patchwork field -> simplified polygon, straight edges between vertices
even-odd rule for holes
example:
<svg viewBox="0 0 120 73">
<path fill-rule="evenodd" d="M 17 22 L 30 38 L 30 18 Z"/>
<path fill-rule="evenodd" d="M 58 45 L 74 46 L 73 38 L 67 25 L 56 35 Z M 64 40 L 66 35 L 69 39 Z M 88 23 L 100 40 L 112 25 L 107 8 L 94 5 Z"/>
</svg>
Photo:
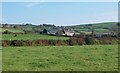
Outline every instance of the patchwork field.
<svg viewBox="0 0 120 73">
<path fill-rule="evenodd" d="M 3 32 L 7 30 L 14 33 L 23 33 L 24 31 L 20 29 L 10 28 L 0 28 L 1 31 L 0 32 Z"/>
<path fill-rule="evenodd" d="M 58 36 L 51 36 L 47 35 L 33 34 L 17 34 L 16 38 L 15 35 L 16 34 L 3 34 L 2 36 L 2 40 L 37 40 L 41 39 L 52 40 L 63 40 L 70 39 L 68 37 Z"/>
<path fill-rule="evenodd" d="M 91 28 L 94 27 L 96 33 L 109 33 L 113 30 L 112 29 L 116 28 L 117 29 L 116 27 L 119 27 L 115 25 L 118 23 L 114 22 L 109 22 L 105 23 L 101 23 L 89 24 L 84 25 L 86 24 L 81 25 L 83 24 L 79 25 L 71 26 L 66 26 L 73 29 L 74 31 L 79 32 L 83 32 L 87 34 L 91 33 Z"/>
<path fill-rule="evenodd" d="M 68 71 L 88 71 L 117 71 L 118 69 L 118 46 L 116 45 L 84 45 L 82 46 L 43 46 L 23 47 L 3 47 L 3 62 L 2 67 L 3 71 Z"/>
</svg>

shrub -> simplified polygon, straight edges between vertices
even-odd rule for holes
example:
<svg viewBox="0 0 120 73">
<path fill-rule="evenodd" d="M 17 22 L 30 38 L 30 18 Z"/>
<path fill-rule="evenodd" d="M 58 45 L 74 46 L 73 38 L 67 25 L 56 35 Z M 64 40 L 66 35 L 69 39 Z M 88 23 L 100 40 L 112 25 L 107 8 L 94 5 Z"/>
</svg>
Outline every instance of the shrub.
<svg viewBox="0 0 120 73">
<path fill-rule="evenodd" d="M 78 45 L 77 40 L 76 38 L 72 37 L 71 37 L 69 41 L 69 45 L 71 46 L 76 45 Z"/>
<path fill-rule="evenodd" d="M 11 32 L 7 30 L 6 30 L 2 33 L 5 34 L 11 34 L 13 32 Z"/>
<path fill-rule="evenodd" d="M 94 43 L 94 38 L 92 37 L 87 37 L 89 36 L 85 37 L 85 41 L 87 45 L 93 45 Z"/>
<path fill-rule="evenodd" d="M 10 45 L 13 46 L 23 46 L 23 42 L 21 41 L 13 40 Z"/>
<path fill-rule="evenodd" d="M 75 45 L 84 45 L 85 43 L 85 42 L 84 38 L 81 38 L 71 37 L 69 41 L 69 45 L 72 45 L 70 46 Z"/>
</svg>

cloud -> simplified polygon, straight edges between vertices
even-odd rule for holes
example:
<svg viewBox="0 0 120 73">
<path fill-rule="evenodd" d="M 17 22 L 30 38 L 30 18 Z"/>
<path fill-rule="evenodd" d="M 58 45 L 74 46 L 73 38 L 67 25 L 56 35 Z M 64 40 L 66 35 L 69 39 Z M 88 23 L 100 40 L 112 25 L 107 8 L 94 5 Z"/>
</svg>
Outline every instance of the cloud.
<svg viewBox="0 0 120 73">
<path fill-rule="evenodd" d="M 35 2 L 25 3 L 25 6 L 28 7 L 33 7 L 41 4 L 45 1 L 44 0 L 40 0 L 40 2 Z"/>
<path fill-rule="evenodd" d="M 27 7 L 31 7 L 39 5 L 41 3 L 28 3 L 24 5 Z"/>
</svg>

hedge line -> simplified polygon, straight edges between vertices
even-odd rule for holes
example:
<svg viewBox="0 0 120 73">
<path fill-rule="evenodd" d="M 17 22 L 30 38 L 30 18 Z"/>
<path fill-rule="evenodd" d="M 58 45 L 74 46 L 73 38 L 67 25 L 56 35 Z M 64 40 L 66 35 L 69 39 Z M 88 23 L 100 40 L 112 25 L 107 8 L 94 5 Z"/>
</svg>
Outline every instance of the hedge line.
<svg viewBox="0 0 120 73">
<path fill-rule="evenodd" d="M 73 37 L 68 40 L 11 40 L 13 41 L 7 40 L 2 40 L 2 45 L 3 47 L 10 46 L 60 46 L 65 45 L 69 46 L 78 45 L 91 45 L 95 44 L 99 45 L 100 44 L 104 45 L 111 44 L 118 44 L 118 39 L 116 38 L 107 38 L 109 37 L 105 38 L 93 38 L 89 37 L 83 38 L 77 38 Z"/>
</svg>

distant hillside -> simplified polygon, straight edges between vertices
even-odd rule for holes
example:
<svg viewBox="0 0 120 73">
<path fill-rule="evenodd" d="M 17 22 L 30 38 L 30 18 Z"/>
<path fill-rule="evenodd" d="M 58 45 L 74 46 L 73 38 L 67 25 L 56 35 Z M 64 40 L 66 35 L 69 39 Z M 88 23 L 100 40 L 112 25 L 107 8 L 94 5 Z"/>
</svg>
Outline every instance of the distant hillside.
<svg viewBox="0 0 120 73">
<path fill-rule="evenodd" d="M 91 31 L 92 27 L 93 27 L 96 33 L 110 33 L 114 27 L 117 27 L 116 23 L 117 25 L 117 22 L 105 22 L 107 23 L 103 23 L 89 24 L 78 25 L 72 26 L 66 26 L 71 29 L 72 29 L 77 32 L 80 33 L 84 32 L 85 33 L 91 33 Z"/>
<path fill-rule="evenodd" d="M 8 30 L 12 32 L 23 32 L 25 30 L 34 31 L 38 31 L 39 32 L 45 30 L 43 29 L 49 30 L 55 28 L 59 29 L 60 28 L 65 28 L 73 30 L 77 33 L 84 33 L 88 34 L 91 33 L 92 29 L 92 26 L 94 28 L 95 32 L 96 33 L 108 33 L 112 32 L 112 29 L 114 29 L 118 26 L 117 25 L 116 26 L 117 22 L 105 22 L 107 23 L 102 23 L 88 24 L 79 25 L 69 26 L 62 27 L 48 24 L 39 25 L 35 25 L 29 24 L 24 25 L 20 24 L 22 25 L 18 25 L 12 24 L 13 25 L 9 24 L 4 24 L 4 26 L 2 30 L 3 33 L 5 30 Z"/>
</svg>

